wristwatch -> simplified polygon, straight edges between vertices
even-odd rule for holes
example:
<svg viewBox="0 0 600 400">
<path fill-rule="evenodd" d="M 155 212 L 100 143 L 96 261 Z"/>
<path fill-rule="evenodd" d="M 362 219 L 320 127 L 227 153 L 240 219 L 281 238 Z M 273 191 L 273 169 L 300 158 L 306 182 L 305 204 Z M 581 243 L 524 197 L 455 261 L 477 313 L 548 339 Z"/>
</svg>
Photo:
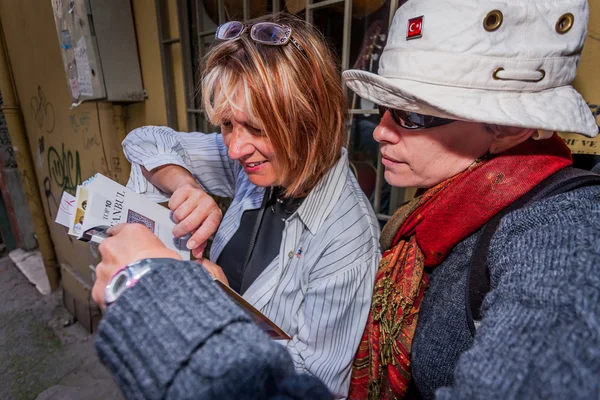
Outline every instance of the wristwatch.
<svg viewBox="0 0 600 400">
<path fill-rule="evenodd" d="M 110 279 L 105 289 L 105 302 L 107 306 L 113 304 L 125 290 L 135 285 L 141 277 L 153 269 L 168 262 L 172 262 L 174 259 L 164 258 L 147 258 L 131 263 L 117 271 Z"/>
</svg>

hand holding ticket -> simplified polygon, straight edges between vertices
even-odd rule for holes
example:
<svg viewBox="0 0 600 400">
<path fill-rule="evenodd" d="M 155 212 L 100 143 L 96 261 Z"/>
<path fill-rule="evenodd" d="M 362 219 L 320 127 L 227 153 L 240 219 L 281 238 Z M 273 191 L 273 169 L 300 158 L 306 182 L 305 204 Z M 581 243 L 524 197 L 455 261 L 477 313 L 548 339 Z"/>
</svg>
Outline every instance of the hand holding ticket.
<svg viewBox="0 0 600 400">
<path fill-rule="evenodd" d="M 177 252 L 185 260 L 190 260 L 190 253 L 186 246 L 188 237 L 177 238 L 173 236 L 172 230 L 176 225 L 170 210 L 160 205 L 100 174 L 96 174 L 79 186 L 78 186 L 75 198 L 67 193 L 63 193 L 56 222 L 69 228 L 69 234 L 82 241 L 99 243 L 107 236 L 106 231 L 112 226 L 123 223 L 138 223 L 144 225 L 151 231 L 164 243 L 166 247 Z"/>
<path fill-rule="evenodd" d="M 69 234 L 85 242 L 101 243 L 110 233 L 109 228 L 124 223 L 136 223 L 146 227 L 169 249 L 174 251 L 184 260 L 190 260 L 190 250 L 186 247 L 190 234 L 177 239 L 173 234 L 173 230 L 176 225 L 172 211 L 123 186 L 100 174 L 96 174 L 77 188 L 76 197 L 64 192 L 55 222 L 69 228 Z M 269 319 L 221 281 L 215 280 L 225 293 L 235 300 L 270 337 L 277 340 L 289 340 L 290 336 Z M 143 242 L 135 245 L 127 245 L 127 238 L 115 242 L 116 237 L 107 242 L 113 243 L 111 253 L 115 265 L 122 267 L 125 262 L 135 261 L 135 249 L 144 249 L 143 257 L 152 257 L 158 255 L 148 253 L 148 247 L 157 248 L 156 244 L 147 246 L 153 240 L 146 234 L 134 234 L 135 240 Z M 140 228 L 130 226 L 126 228 L 119 226 L 116 230 L 126 230 L 130 234 Z M 103 300 L 102 294 L 96 294 L 96 298 Z M 123 246 L 127 247 L 128 251 L 120 251 Z M 157 256 L 164 257 L 164 252 Z M 103 282 L 107 280 L 106 275 Z"/>
</svg>

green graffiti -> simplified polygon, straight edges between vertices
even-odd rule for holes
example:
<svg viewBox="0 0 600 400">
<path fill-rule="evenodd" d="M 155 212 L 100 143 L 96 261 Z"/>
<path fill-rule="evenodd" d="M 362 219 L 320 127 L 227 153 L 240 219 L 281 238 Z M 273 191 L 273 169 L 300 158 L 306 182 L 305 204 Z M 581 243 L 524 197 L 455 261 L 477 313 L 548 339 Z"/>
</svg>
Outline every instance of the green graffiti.
<svg viewBox="0 0 600 400">
<path fill-rule="evenodd" d="M 79 152 L 75 150 L 75 157 L 70 150 L 65 151 L 65 146 L 63 142 L 62 147 L 62 153 L 60 153 L 53 147 L 49 147 L 48 152 L 48 166 L 49 180 L 53 183 L 60 187 L 62 191 L 66 191 L 74 195 L 76 190 L 77 185 L 82 184 Z"/>
</svg>

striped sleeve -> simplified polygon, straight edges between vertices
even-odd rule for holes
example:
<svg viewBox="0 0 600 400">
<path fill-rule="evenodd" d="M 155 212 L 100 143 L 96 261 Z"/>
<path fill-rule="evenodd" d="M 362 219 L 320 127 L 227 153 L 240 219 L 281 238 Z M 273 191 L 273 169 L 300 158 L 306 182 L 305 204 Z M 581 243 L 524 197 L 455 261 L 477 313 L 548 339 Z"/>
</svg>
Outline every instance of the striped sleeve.
<svg viewBox="0 0 600 400">
<path fill-rule="evenodd" d="M 233 197 L 235 192 L 235 180 L 239 165 L 228 157 L 227 149 L 220 134 L 184 133 L 175 131 L 167 127 L 153 126 L 146 126 L 131 131 L 122 143 L 125 156 L 132 163 L 131 172 L 127 187 L 139 193 L 144 193 L 154 201 L 168 201 L 169 195 L 162 192 L 146 180 L 142 173 L 142 166 L 148 170 L 169 164 L 181 166 L 189 171 L 200 185 L 209 193 L 224 197 Z"/>
<path fill-rule="evenodd" d="M 323 255 L 311 274 L 298 324 L 298 332 L 287 345 L 294 361 L 297 370 L 308 372 L 322 380 L 335 395 L 346 397 L 350 382 L 351 366 L 365 326 L 371 301 L 373 283 L 378 261 L 377 245 L 372 239 L 370 232 L 364 232 L 353 240 L 337 240 Z"/>
</svg>

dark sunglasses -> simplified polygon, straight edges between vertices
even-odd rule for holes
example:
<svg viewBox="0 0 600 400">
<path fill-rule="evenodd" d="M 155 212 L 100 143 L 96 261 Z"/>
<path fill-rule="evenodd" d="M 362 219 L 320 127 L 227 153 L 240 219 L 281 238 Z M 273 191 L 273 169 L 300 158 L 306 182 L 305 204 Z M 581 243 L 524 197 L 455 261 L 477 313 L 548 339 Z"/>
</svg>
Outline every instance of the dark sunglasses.
<svg viewBox="0 0 600 400">
<path fill-rule="evenodd" d="M 456 121 L 456 120 L 437 117 L 418 113 L 409 112 L 382 106 L 378 106 L 380 116 L 383 117 L 386 111 L 389 111 L 394 122 L 398 125 L 406 129 L 415 130 L 421 130 L 446 125 Z"/>
<path fill-rule="evenodd" d="M 282 46 L 290 42 L 304 54 L 304 49 L 292 36 L 292 28 L 288 26 L 270 22 L 261 22 L 250 25 L 239 21 L 231 21 L 219 25 L 216 31 L 215 37 L 219 40 L 234 40 L 240 38 L 251 26 L 250 33 L 251 39 L 259 43 L 267 45 Z"/>
</svg>

